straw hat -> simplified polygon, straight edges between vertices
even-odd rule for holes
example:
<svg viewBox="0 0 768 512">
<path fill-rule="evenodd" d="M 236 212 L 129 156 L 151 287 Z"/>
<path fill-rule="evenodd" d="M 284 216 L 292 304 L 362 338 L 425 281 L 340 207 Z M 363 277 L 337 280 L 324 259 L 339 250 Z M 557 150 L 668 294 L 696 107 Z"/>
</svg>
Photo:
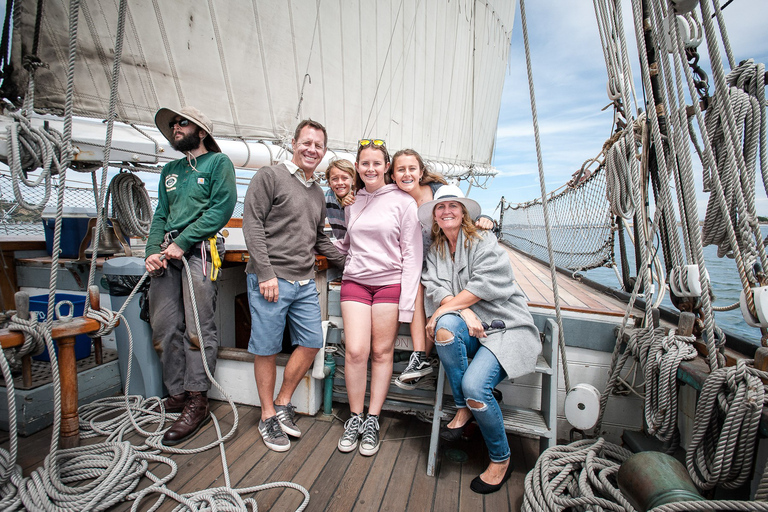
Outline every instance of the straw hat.
<svg viewBox="0 0 768 512">
<path fill-rule="evenodd" d="M 173 129 L 169 127 L 169 123 L 178 115 L 189 120 L 206 132 L 207 135 L 204 140 L 204 144 L 207 149 L 212 152 L 222 152 L 213 137 L 213 125 L 210 119 L 197 108 L 190 106 L 186 106 L 177 111 L 169 108 L 163 108 L 159 109 L 155 116 L 155 123 L 157 127 L 169 142 L 173 143 Z"/>
<path fill-rule="evenodd" d="M 442 185 L 434 194 L 434 199 L 421 205 L 418 209 L 418 216 L 420 221 L 423 226 L 427 227 L 432 225 L 434 208 L 438 203 L 451 201 L 455 201 L 463 204 L 466 208 L 471 219 L 475 219 L 481 214 L 481 207 L 477 202 L 464 196 L 464 194 L 457 185 Z"/>
</svg>

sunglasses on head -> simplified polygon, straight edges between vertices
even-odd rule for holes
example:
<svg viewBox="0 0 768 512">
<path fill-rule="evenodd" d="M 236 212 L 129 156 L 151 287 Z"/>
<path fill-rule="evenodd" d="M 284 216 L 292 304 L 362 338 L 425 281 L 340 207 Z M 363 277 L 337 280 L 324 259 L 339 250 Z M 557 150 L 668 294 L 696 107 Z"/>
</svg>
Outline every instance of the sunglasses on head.
<svg viewBox="0 0 768 512">
<path fill-rule="evenodd" d="M 380 139 L 360 139 L 359 142 L 359 147 L 364 148 L 370 145 L 372 145 L 376 147 L 380 147 L 385 146 L 385 141 Z"/>
<path fill-rule="evenodd" d="M 172 131 L 174 127 L 177 123 L 180 127 L 187 127 L 190 123 L 191 122 L 187 119 L 182 118 L 184 119 L 175 120 L 171 120 L 169 123 L 169 127 Z"/>
</svg>

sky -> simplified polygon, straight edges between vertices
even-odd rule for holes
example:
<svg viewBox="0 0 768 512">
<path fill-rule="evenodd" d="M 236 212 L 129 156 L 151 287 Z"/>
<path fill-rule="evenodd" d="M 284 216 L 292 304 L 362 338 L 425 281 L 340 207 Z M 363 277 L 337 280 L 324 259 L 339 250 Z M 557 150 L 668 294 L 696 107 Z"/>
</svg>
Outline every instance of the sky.
<svg viewBox="0 0 768 512">
<path fill-rule="evenodd" d="M 526 9 L 536 103 L 547 192 L 566 183 L 586 160 L 596 156 L 613 129 L 611 109 L 601 111 L 609 102 L 606 90 L 606 70 L 592 2 L 584 0 L 565 3 L 561 0 L 527 0 Z M 480 203 L 484 211 L 498 219 L 497 205 L 502 194 L 509 203 L 522 202 L 540 197 L 540 190 L 522 33 L 518 6 L 515 16 L 509 64 L 502 98 L 493 163 L 499 173 L 485 191 L 473 187 L 469 195 Z M 737 61 L 752 57 L 757 62 L 768 63 L 768 36 L 765 29 L 765 0 L 735 0 L 723 12 L 734 56 Z M 630 59 L 637 55 L 631 23 L 631 7 L 629 1 L 623 1 L 626 38 L 631 39 Z M 702 191 L 700 165 L 696 167 L 699 214 L 703 220 L 708 194 Z M 759 215 L 768 215 L 768 200 L 762 184 L 757 186 L 757 207 Z M 705 69 L 709 69 L 709 58 L 703 43 L 699 49 Z M 640 77 L 639 64 L 635 63 L 633 71 L 636 80 Z"/>
</svg>

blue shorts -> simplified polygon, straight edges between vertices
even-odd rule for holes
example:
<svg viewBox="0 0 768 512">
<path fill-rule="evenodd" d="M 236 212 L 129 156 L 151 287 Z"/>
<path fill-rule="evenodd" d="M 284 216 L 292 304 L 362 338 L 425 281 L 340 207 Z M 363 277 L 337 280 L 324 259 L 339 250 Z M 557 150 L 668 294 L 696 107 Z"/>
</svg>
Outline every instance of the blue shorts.
<svg viewBox="0 0 768 512">
<path fill-rule="evenodd" d="M 248 352 L 261 356 L 269 356 L 279 353 L 282 349 L 283 334 L 287 323 L 289 328 L 292 344 L 304 347 L 320 349 L 323 345 L 321 313 L 315 281 L 311 280 L 303 286 L 297 282 L 293 284 L 278 277 L 279 294 L 277 302 L 269 302 L 261 294 L 257 275 L 250 272 L 247 276 L 248 297 L 251 316 L 251 332 L 248 347 Z"/>
</svg>

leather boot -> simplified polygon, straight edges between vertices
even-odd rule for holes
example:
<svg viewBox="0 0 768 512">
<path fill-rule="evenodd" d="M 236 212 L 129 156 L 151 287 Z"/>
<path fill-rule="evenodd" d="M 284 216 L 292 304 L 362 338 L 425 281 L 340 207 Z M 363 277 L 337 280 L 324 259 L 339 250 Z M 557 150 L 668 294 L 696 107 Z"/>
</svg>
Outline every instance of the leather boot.
<svg viewBox="0 0 768 512">
<path fill-rule="evenodd" d="M 166 413 L 181 413 L 188 399 L 188 393 L 185 391 L 180 394 L 176 395 L 171 395 L 167 398 L 163 399 L 162 402 L 164 409 Z M 152 409 L 155 412 L 159 413 L 161 411 L 159 404 Z"/>
<path fill-rule="evenodd" d="M 165 433 L 163 437 L 163 444 L 167 446 L 172 446 L 181 443 L 196 434 L 198 430 L 210 420 L 209 407 L 207 396 L 200 392 L 188 392 L 189 397 L 180 416 Z"/>
</svg>

